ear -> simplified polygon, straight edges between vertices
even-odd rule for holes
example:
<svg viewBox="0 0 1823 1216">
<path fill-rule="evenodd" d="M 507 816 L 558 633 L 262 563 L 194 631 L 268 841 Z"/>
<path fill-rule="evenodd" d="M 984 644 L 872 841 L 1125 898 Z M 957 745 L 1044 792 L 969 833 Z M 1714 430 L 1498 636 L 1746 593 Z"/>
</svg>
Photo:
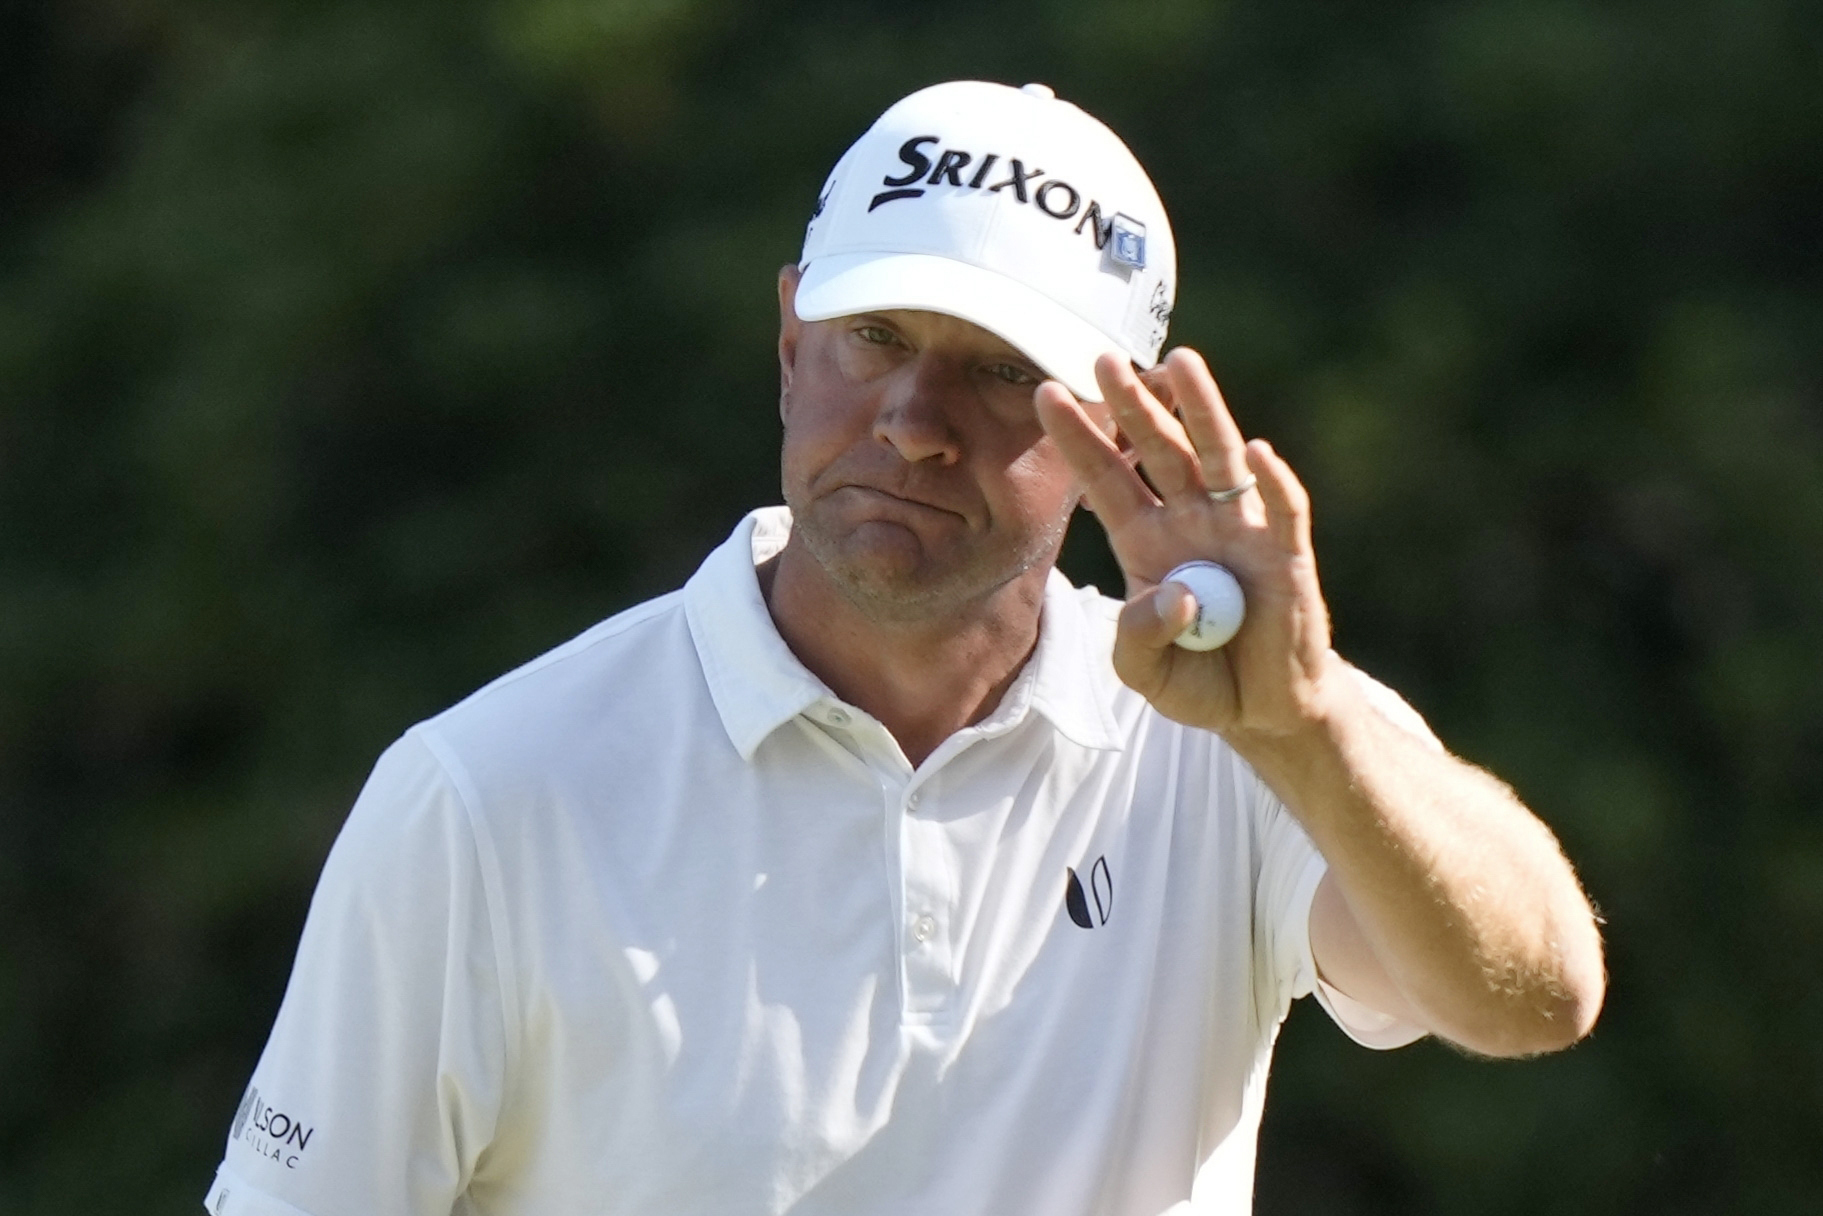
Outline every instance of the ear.
<svg viewBox="0 0 1823 1216">
<path fill-rule="evenodd" d="M 778 277 L 778 291 L 780 314 L 780 329 L 778 346 L 781 380 L 781 398 L 790 388 L 798 346 L 803 324 L 795 312 L 795 294 L 802 274 L 796 264 L 787 264 L 780 269 Z"/>
</svg>

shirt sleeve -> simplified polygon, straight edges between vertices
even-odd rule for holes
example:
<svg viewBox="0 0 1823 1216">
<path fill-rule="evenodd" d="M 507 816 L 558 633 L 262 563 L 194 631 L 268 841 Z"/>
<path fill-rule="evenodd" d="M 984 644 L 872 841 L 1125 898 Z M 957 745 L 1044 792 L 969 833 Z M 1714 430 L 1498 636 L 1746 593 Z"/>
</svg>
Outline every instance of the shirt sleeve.
<svg viewBox="0 0 1823 1216">
<path fill-rule="evenodd" d="M 1270 969 L 1261 988 L 1274 1005 L 1261 1011 L 1263 1017 L 1281 1018 L 1292 1000 L 1314 993 L 1320 1005 L 1342 1031 L 1362 1046 L 1383 1050 L 1404 1046 L 1426 1035 L 1423 1028 L 1374 1009 L 1350 997 L 1319 978 L 1310 942 L 1309 919 L 1315 892 L 1329 866 L 1296 819 L 1263 782 L 1258 782 L 1255 811 L 1260 850 L 1260 875 L 1256 891 L 1256 951 Z M 1393 690 L 1351 667 L 1372 707 L 1394 724 L 1440 751 L 1443 747 L 1420 715 Z"/>
<path fill-rule="evenodd" d="M 511 1007 L 504 985 L 486 874 L 490 857 L 461 797 L 426 742 L 410 733 L 382 755 L 332 849 L 311 903 L 292 975 L 272 1032 L 230 1129 L 225 1158 L 204 1204 L 213 1216 L 448 1216 L 492 1137 L 503 1094 Z"/>
</svg>

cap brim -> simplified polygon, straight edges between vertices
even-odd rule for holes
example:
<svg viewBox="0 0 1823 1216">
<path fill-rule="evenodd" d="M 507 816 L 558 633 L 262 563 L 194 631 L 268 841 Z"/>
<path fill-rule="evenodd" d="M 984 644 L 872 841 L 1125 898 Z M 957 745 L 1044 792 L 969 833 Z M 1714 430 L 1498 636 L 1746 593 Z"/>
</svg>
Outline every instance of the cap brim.
<svg viewBox="0 0 1823 1216">
<path fill-rule="evenodd" d="M 816 257 L 805 269 L 795 294 L 795 310 L 800 320 L 813 321 L 893 309 L 934 311 L 966 320 L 1001 337 L 1080 398 L 1099 401 L 1102 395 L 1092 370 L 1097 356 L 1110 350 L 1130 359 L 1132 355 L 1096 326 L 1029 287 L 996 272 L 938 255 L 870 253 Z"/>
</svg>

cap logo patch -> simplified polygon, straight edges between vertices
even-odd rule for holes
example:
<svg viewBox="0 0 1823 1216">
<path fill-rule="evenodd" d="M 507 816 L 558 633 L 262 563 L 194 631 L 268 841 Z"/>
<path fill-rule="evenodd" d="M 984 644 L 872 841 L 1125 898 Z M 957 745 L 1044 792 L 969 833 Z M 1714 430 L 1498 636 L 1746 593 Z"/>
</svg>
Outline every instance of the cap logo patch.
<svg viewBox="0 0 1823 1216">
<path fill-rule="evenodd" d="M 935 161 L 925 148 L 943 143 L 939 135 L 919 135 L 905 141 L 897 151 L 906 171 L 881 177 L 882 190 L 871 197 L 868 212 L 895 201 L 924 197 L 930 187 L 946 186 L 953 190 L 983 190 L 992 194 L 1002 194 L 1020 204 L 1033 206 L 1049 217 L 1063 222 L 1077 218 L 1073 233 L 1082 234 L 1086 227 L 1097 251 L 1114 241 L 1111 259 L 1121 266 L 1142 270 L 1146 264 L 1145 225 L 1120 212 L 1105 212 L 1098 200 L 1088 199 L 1074 186 L 1061 178 L 1046 177 L 1043 168 L 1028 168 L 1024 159 L 1008 157 L 997 175 L 993 172 L 1003 161 L 997 152 L 979 156 L 967 150 L 938 147 Z M 972 168 L 974 172 L 965 178 L 964 171 Z M 1000 178 L 990 184 L 990 175 Z"/>
<path fill-rule="evenodd" d="M 1146 240 L 1144 224 L 1121 213 L 1116 213 L 1110 220 L 1112 247 L 1110 255 L 1115 262 L 1137 269 L 1144 269 L 1146 262 Z"/>
</svg>

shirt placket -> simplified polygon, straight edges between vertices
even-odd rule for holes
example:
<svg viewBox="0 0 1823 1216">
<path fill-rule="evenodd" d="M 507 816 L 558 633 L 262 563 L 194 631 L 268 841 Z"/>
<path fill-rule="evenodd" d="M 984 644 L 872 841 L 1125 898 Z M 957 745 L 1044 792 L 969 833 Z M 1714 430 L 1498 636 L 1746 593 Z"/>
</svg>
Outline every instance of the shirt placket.
<svg viewBox="0 0 1823 1216">
<path fill-rule="evenodd" d="M 897 817 L 904 899 L 900 937 L 905 1021 L 926 1023 L 943 1022 L 953 1010 L 957 984 L 955 952 L 958 891 L 951 845 L 943 823 L 929 814 L 933 796 L 922 779 L 899 791 L 891 806 Z"/>
<path fill-rule="evenodd" d="M 980 732 L 971 728 L 946 743 L 933 763 L 916 773 L 884 727 L 860 711 L 832 701 L 814 709 L 810 715 L 868 767 L 875 778 L 881 800 L 885 851 L 897 870 L 897 938 L 903 1022 L 939 1026 L 952 1016 L 960 980 L 956 945 L 960 890 L 952 839 L 940 817 L 933 815 L 936 779 L 942 765 L 974 741 Z"/>
</svg>

